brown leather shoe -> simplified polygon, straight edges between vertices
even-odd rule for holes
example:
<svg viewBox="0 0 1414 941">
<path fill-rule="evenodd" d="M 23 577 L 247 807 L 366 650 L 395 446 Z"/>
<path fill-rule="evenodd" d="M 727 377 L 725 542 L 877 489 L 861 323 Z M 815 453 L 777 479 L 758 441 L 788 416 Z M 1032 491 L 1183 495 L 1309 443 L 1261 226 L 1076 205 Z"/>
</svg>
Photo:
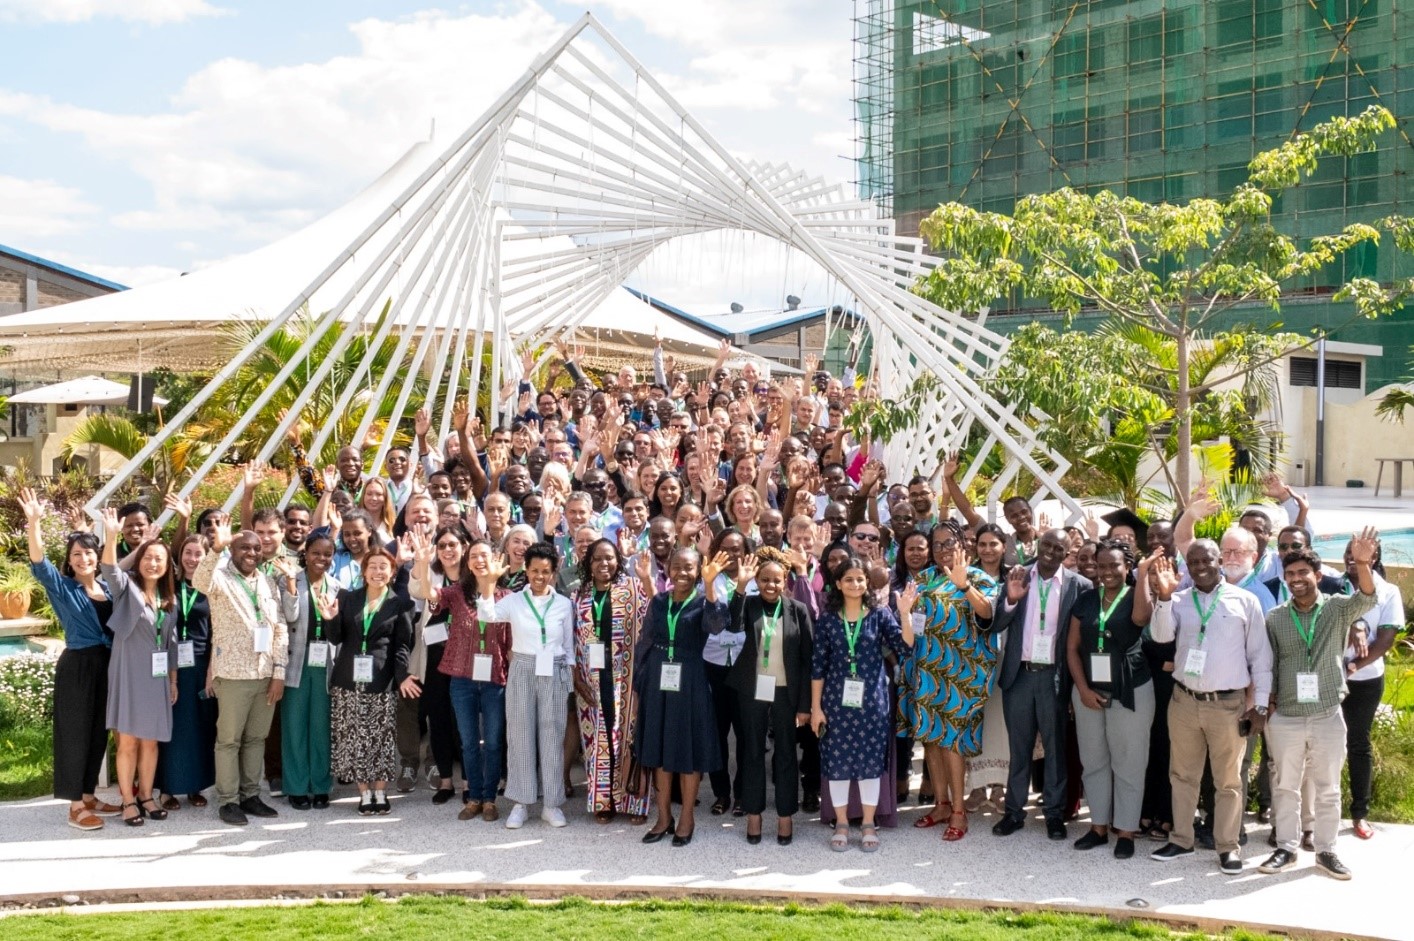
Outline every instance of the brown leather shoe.
<svg viewBox="0 0 1414 941">
<path fill-rule="evenodd" d="M 458 815 L 458 820 L 465 821 L 474 819 L 482 814 L 482 801 L 471 800 L 464 803 L 462 808 Z"/>
<path fill-rule="evenodd" d="M 208 799 L 198 792 L 188 795 L 189 804 L 194 808 L 203 808 L 208 806 Z"/>
<path fill-rule="evenodd" d="M 101 800 L 94 798 L 84 800 L 84 808 L 88 811 L 98 816 L 118 816 L 121 812 L 121 807 Z"/>
<path fill-rule="evenodd" d="M 499 819 L 499 813 L 495 801 L 491 800 L 486 802 L 483 806 L 482 811 L 482 817 L 484 821 L 491 822 L 495 821 Z"/>
<path fill-rule="evenodd" d="M 168 794 L 164 796 L 160 806 L 162 809 L 170 812 L 180 810 L 182 805 L 176 796 Z"/>
<path fill-rule="evenodd" d="M 68 816 L 68 825 L 78 829 L 88 831 L 102 829 L 104 825 L 103 821 L 85 806 L 76 810 L 70 809 Z"/>
</svg>

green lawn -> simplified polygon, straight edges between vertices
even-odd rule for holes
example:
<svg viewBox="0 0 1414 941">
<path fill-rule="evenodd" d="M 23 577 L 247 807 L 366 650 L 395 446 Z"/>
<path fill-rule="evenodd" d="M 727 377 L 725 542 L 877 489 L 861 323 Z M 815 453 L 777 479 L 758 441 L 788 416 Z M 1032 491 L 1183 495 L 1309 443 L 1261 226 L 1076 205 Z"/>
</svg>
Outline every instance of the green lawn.
<svg viewBox="0 0 1414 941">
<path fill-rule="evenodd" d="M 6 941 L 64 941 L 74 939 L 125 941 L 137 937 L 159 937 L 166 941 L 239 941 L 271 938 L 385 937 L 426 938 L 454 935 L 489 941 L 518 941 L 535 936 L 581 941 L 684 937 L 692 938 L 827 939 L 831 941 L 917 941 L 922 938 L 1009 939 L 1163 939 L 1212 936 L 1178 934 L 1158 924 L 1049 913 L 981 913 L 955 910 L 853 909 L 841 905 L 768 907 L 721 903 L 662 903 L 596 904 L 577 899 L 539 906 L 520 900 L 470 901 L 458 898 L 408 897 L 391 904 L 368 898 L 357 904 L 317 904 L 306 907 L 203 910 L 104 915 L 55 915 L 15 917 L 4 921 Z M 1267 937 L 1246 931 L 1220 937 L 1254 939 Z"/>
<path fill-rule="evenodd" d="M 51 793 L 52 785 L 52 731 L 48 728 L 36 728 L 25 726 L 13 726 L 0 731 L 0 800 L 26 799 Z"/>
</svg>

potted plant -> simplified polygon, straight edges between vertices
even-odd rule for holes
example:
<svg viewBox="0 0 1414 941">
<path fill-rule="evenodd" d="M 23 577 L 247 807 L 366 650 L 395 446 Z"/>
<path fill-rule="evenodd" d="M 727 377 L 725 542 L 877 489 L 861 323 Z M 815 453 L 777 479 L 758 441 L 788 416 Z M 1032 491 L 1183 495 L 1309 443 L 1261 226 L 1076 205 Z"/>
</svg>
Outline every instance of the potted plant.
<svg viewBox="0 0 1414 941">
<path fill-rule="evenodd" d="M 4 560 L 0 565 L 0 618 L 8 620 L 22 618 L 29 613 L 34 591 L 38 586 L 27 565 L 11 560 Z"/>
</svg>

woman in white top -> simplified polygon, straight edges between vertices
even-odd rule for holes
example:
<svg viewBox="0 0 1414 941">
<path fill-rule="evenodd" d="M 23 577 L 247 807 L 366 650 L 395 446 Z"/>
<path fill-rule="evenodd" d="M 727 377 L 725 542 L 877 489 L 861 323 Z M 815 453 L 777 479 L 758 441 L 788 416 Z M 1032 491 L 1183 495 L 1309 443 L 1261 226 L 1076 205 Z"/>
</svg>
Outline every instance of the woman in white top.
<svg viewBox="0 0 1414 941">
<path fill-rule="evenodd" d="M 571 667 L 574 648 L 574 612 L 570 599 L 552 590 L 560 558 L 553 546 L 537 542 L 524 552 L 526 587 L 495 601 L 496 581 L 509 570 L 505 559 L 491 563 L 485 576 L 478 576 L 477 617 L 486 623 L 510 622 L 512 654 L 507 676 L 505 699 L 506 710 L 508 775 L 505 795 L 515 803 L 506 821 L 507 829 L 520 829 L 528 817 L 527 805 L 537 802 L 537 763 L 539 770 L 539 791 L 545 795 L 541 818 L 553 827 L 565 827 L 562 748 L 567 720 L 566 703 L 572 689 Z"/>
</svg>

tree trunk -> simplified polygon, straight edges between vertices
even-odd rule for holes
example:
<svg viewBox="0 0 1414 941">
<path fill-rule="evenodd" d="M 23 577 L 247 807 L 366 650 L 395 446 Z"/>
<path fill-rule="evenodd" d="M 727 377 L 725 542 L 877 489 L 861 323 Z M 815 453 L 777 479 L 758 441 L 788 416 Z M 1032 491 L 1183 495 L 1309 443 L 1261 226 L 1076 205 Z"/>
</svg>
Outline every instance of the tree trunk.
<svg viewBox="0 0 1414 941">
<path fill-rule="evenodd" d="M 1192 432 L 1190 402 L 1189 334 L 1186 329 L 1179 329 L 1176 338 L 1176 395 L 1174 405 L 1174 417 L 1177 428 L 1176 462 L 1174 478 L 1178 491 L 1174 496 L 1176 505 L 1181 509 L 1185 507 L 1192 488 L 1190 473 L 1192 445 Z"/>
</svg>

